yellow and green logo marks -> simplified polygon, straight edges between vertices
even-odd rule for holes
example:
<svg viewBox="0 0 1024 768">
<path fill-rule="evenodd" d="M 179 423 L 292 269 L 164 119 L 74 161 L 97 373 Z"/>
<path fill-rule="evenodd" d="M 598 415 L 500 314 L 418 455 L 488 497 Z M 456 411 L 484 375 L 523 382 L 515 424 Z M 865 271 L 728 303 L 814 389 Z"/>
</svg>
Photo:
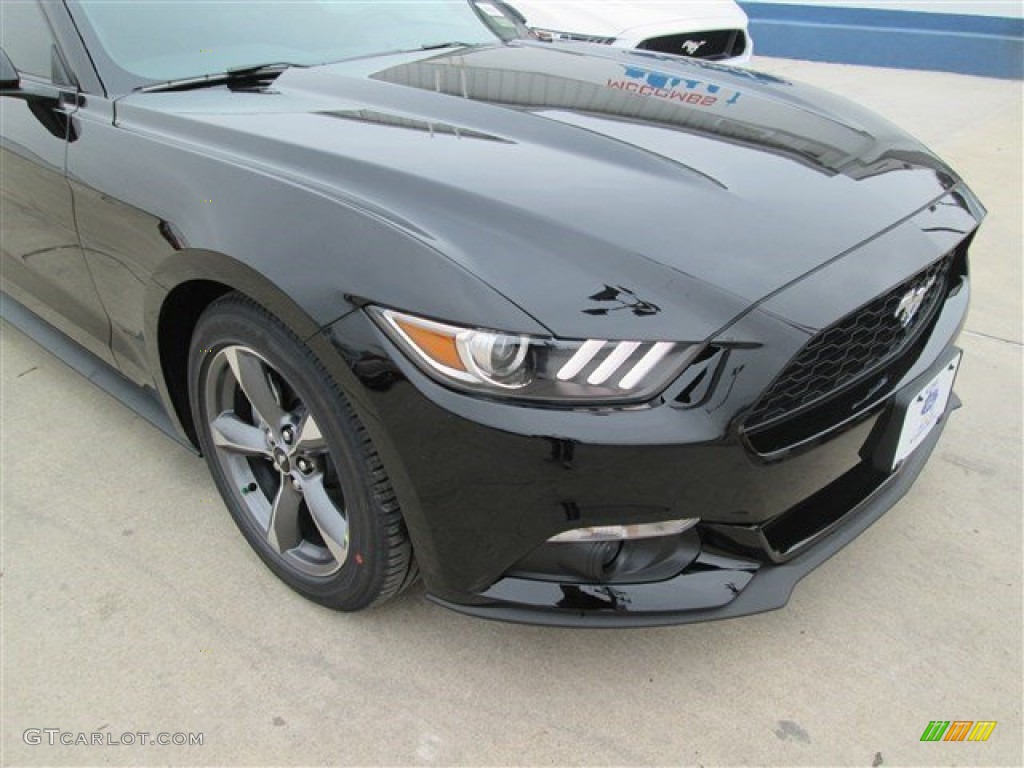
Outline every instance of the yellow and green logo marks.
<svg viewBox="0 0 1024 768">
<path fill-rule="evenodd" d="M 996 726 L 997 721 L 930 721 L 919 740 L 923 742 L 946 741 L 987 741 Z"/>
</svg>

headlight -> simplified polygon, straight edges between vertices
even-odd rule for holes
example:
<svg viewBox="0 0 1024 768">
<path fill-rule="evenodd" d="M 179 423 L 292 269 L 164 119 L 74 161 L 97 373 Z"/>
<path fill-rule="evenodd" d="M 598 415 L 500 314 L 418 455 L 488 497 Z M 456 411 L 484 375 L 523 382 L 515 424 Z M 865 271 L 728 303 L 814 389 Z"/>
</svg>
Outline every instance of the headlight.
<svg viewBox="0 0 1024 768">
<path fill-rule="evenodd" d="M 391 339 L 428 375 L 454 387 L 475 392 L 531 400 L 586 403 L 597 402 L 633 402 L 649 399 L 668 385 L 699 352 L 699 345 L 661 341 L 560 340 L 450 325 L 387 309 L 370 307 L 370 314 Z"/>
</svg>

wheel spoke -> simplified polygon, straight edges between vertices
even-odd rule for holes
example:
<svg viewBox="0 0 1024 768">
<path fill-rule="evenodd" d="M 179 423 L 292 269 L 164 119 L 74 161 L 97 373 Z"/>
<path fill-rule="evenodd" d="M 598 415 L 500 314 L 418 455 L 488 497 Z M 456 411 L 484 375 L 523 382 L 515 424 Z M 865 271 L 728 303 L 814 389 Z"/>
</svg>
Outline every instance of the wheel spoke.
<svg viewBox="0 0 1024 768">
<path fill-rule="evenodd" d="M 269 452 L 264 432 L 260 429 L 244 422 L 229 410 L 218 416 L 210 425 L 213 440 L 216 446 L 229 452 L 250 455 L 268 455 Z"/>
<path fill-rule="evenodd" d="M 307 453 L 315 453 L 325 451 L 327 447 L 325 439 L 317 423 L 311 413 L 307 412 L 302 418 L 297 428 L 296 445 L 296 450 Z"/>
<path fill-rule="evenodd" d="M 239 385 L 257 413 L 266 422 L 276 429 L 281 424 L 284 413 L 270 384 L 268 367 L 258 357 L 237 348 L 227 348 L 224 353 L 230 367 Z"/>
<path fill-rule="evenodd" d="M 348 545 L 348 524 L 342 512 L 328 494 L 323 483 L 323 476 L 319 475 L 307 481 L 303 487 L 303 494 L 313 520 L 324 540 L 327 547 L 335 558 L 339 565 L 344 563 L 347 557 Z"/>
<path fill-rule="evenodd" d="M 272 512 L 267 534 L 268 542 L 275 551 L 282 554 L 299 545 L 302 539 L 299 526 L 298 516 L 302 495 L 292 485 L 288 477 L 283 478 L 273 503 Z"/>
</svg>

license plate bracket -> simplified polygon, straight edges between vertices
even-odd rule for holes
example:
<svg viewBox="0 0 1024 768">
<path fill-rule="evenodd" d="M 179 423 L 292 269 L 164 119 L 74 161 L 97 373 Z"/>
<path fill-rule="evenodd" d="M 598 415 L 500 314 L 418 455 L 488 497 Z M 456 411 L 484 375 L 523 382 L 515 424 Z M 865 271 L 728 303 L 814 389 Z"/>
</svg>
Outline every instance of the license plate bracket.
<svg viewBox="0 0 1024 768">
<path fill-rule="evenodd" d="M 897 394 L 883 434 L 874 453 L 874 464 L 876 468 L 887 473 L 895 471 L 927 438 L 946 414 L 962 357 L 962 350 L 955 349 L 941 363 Z"/>
</svg>

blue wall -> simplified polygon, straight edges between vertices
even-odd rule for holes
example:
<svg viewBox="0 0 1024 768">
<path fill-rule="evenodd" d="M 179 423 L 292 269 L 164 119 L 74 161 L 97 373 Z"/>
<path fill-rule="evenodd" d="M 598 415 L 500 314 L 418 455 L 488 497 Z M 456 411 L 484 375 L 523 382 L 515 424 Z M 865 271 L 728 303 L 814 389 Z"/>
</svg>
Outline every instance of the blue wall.
<svg viewBox="0 0 1024 768">
<path fill-rule="evenodd" d="M 936 70 L 1003 78 L 1024 78 L 1024 19 L 1016 18 L 816 5 L 801 5 L 739 0 L 748 15 L 756 53 L 767 56 L 901 68 Z"/>
</svg>

